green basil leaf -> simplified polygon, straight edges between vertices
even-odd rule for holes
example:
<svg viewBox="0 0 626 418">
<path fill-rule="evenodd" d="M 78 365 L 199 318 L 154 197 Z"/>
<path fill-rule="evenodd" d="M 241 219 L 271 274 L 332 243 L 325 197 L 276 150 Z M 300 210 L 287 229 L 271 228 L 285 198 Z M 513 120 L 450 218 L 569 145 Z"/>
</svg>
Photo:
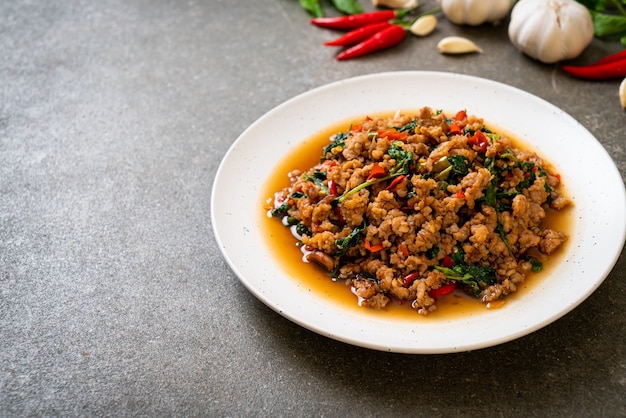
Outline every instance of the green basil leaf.
<svg viewBox="0 0 626 418">
<path fill-rule="evenodd" d="M 320 5 L 319 0 L 299 0 L 301 7 L 311 14 L 314 17 L 323 17 L 324 15 L 323 11 Z"/>
<path fill-rule="evenodd" d="M 592 12 L 592 15 L 595 35 L 599 37 L 610 36 L 622 36 L 626 35 L 626 16 L 611 15 L 602 13 Z"/>
<path fill-rule="evenodd" d="M 333 6 L 338 10 L 346 14 L 352 15 L 353 14 L 363 13 L 364 10 L 360 3 L 356 0 L 332 0 Z"/>
</svg>

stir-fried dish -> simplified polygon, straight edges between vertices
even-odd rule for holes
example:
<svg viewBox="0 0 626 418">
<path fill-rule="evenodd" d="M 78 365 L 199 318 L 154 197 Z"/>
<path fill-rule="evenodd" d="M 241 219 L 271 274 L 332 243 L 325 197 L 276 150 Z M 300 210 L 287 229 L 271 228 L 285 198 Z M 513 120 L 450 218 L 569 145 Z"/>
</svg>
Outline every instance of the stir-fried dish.
<svg viewBox="0 0 626 418">
<path fill-rule="evenodd" d="M 482 120 L 463 111 L 447 116 L 441 111 L 424 108 L 413 114 L 397 113 L 390 117 L 367 118 L 352 124 L 346 131 L 334 133 L 321 151 L 319 164 L 304 170 L 295 170 L 289 173 L 290 185 L 275 194 L 271 213 L 289 227 L 306 251 L 306 260 L 321 265 L 333 280 L 349 282 L 359 305 L 380 310 L 393 300 L 410 304 L 419 314 L 426 315 L 435 309 L 437 299 L 455 291 L 462 291 L 485 302 L 497 301 L 514 292 L 529 275 L 542 269 L 542 256 L 554 253 L 568 238 L 564 232 L 545 227 L 542 223 L 548 211 L 559 211 L 572 203 L 561 191 L 560 178 L 535 152 L 518 148 L 511 139 L 487 129 Z"/>
</svg>

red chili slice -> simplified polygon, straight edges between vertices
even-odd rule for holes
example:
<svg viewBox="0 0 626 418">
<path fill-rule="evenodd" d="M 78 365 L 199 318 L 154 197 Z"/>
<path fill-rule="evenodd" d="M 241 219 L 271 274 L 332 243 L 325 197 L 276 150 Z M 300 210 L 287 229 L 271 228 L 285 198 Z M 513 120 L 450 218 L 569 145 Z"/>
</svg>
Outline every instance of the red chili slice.
<svg viewBox="0 0 626 418">
<path fill-rule="evenodd" d="M 442 266 L 448 268 L 450 268 L 456 265 L 456 264 L 452 258 L 450 256 L 446 255 L 445 255 L 441 263 Z"/>
<path fill-rule="evenodd" d="M 433 298 L 439 298 L 446 295 L 451 293 L 454 290 L 456 286 L 456 282 L 452 282 L 454 283 L 447 284 L 435 289 L 432 289 L 429 293 L 429 295 Z"/>
<path fill-rule="evenodd" d="M 405 286 L 407 286 L 407 287 L 411 285 L 415 279 L 419 277 L 419 273 L 416 271 L 414 271 L 404 276 L 403 281 Z"/>
</svg>

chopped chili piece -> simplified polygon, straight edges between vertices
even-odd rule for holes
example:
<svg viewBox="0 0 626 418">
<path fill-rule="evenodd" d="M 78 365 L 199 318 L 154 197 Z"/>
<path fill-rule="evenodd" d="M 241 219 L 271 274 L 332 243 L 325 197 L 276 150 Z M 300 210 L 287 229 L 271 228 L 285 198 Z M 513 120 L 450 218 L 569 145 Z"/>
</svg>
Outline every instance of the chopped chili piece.
<svg viewBox="0 0 626 418">
<path fill-rule="evenodd" d="M 372 168 L 368 177 L 367 178 L 368 181 L 375 178 L 379 178 L 384 176 L 385 174 L 385 168 L 378 163 L 375 163 L 372 167 Z"/>
<path fill-rule="evenodd" d="M 452 258 L 450 256 L 446 255 L 445 255 L 442 261 L 441 265 L 448 268 L 452 267 L 456 264 Z"/>
<path fill-rule="evenodd" d="M 459 124 L 453 121 L 453 122 L 450 123 L 449 128 L 449 133 L 452 134 L 462 134 L 463 132 L 462 128 L 459 125 Z"/>
<path fill-rule="evenodd" d="M 463 199 L 465 198 L 465 194 L 464 191 L 460 190 L 456 193 L 455 197 L 456 196 L 459 199 Z"/>
<path fill-rule="evenodd" d="M 362 131 L 363 128 L 361 124 L 353 124 L 351 127 L 351 132 L 358 132 Z"/>
<path fill-rule="evenodd" d="M 393 190 L 400 184 L 405 181 L 406 177 L 404 175 L 400 175 L 400 176 L 395 177 L 389 185 L 384 189 L 389 190 Z"/>
<path fill-rule="evenodd" d="M 415 279 L 419 277 L 419 273 L 416 271 L 414 271 L 410 273 L 403 277 L 403 281 L 404 285 L 408 287 L 409 286 L 412 284 Z"/>
<path fill-rule="evenodd" d="M 333 180 L 329 180 L 328 183 L 329 194 L 334 197 L 339 196 L 339 194 L 337 190 L 337 185 L 335 181 Z"/>
<path fill-rule="evenodd" d="M 408 136 L 408 132 L 406 131 L 399 131 L 396 129 L 379 129 L 377 132 L 379 137 L 388 139 L 389 140 L 405 140 Z"/>
<path fill-rule="evenodd" d="M 465 110 L 460 110 L 462 111 L 458 111 L 455 116 L 455 120 L 459 121 L 463 121 L 463 120 L 467 119 L 467 115 Z"/>
<path fill-rule="evenodd" d="M 383 248 L 383 244 L 381 243 L 374 245 L 373 246 L 367 238 L 365 241 L 365 247 L 368 251 L 373 252 L 377 252 L 382 250 Z"/>
<path fill-rule="evenodd" d="M 456 282 L 452 282 L 454 283 L 447 284 L 435 289 L 432 289 L 429 293 L 430 296 L 434 298 L 439 298 L 446 295 L 451 293 L 456 287 Z"/>
<path fill-rule="evenodd" d="M 485 153 L 489 142 L 487 138 L 482 131 L 476 131 L 472 136 L 468 138 L 468 143 L 472 146 L 474 150 L 480 153 Z"/>
</svg>

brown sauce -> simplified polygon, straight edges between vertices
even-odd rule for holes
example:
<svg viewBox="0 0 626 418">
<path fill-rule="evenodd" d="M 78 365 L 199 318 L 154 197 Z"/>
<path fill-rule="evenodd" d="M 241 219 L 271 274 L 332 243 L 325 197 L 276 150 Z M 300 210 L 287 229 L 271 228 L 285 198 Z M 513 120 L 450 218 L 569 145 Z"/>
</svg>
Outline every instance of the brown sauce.
<svg viewBox="0 0 626 418">
<path fill-rule="evenodd" d="M 543 280 L 548 280 L 551 273 L 563 258 L 569 244 L 568 240 L 554 253 L 549 256 L 537 254 L 537 258 L 543 262 L 543 270 L 538 273 L 530 273 L 525 282 L 520 285 L 515 293 L 509 295 L 502 301 L 498 301 L 487 306 L 479 300 L 458 291 L 437 299 L 437 309 L 426 316 L 419 315 L 411 308 L 409 303 L 402 304 L 395 302 L 389 303 L 387 307 L 380 311 L 358 306 L 356 296 L 351 293 L 350 286 L 340 282 L 333 281 L 325 270 L 315 264 L 304 261 L 302 252 L 290 230 L 282 224 L 279 218 L 274 218 L 268 215 L 268 209 L 272 207 L 274 193 L 290 185 L 287 174 L 294 169 L 306 170 L 319 162 L 323 147 L 328 144 L 330 135 L 348 129 L 352 121 L 356 121 L 360 118 L 354 118 L 347 122 L 338 123 L 306 139 L 275 167 L 273 174 L 262 187 L 259 211 L 261 230 L 272 255 L 287 275 L 296 280 L 318 297 L 358 311 L 366 315 L 381 316 L 391 316 L 399 320 L 448 320 L 456 317 L 480 314 L 488 312 L 496 314 L 498 309 L 506 309 L 506 304 L 527 294 Z M 574 215 L 573 206 L 557 212 L 547 209 L 545 218 L 542 225 L 571 235 Z M 492 131 L 508 137 L 518 148 L 532 150 L 524 142 L 500 129 L 489 127 Z M 545 158 L 546 168 L 555 172 Z"/>
</svg>

